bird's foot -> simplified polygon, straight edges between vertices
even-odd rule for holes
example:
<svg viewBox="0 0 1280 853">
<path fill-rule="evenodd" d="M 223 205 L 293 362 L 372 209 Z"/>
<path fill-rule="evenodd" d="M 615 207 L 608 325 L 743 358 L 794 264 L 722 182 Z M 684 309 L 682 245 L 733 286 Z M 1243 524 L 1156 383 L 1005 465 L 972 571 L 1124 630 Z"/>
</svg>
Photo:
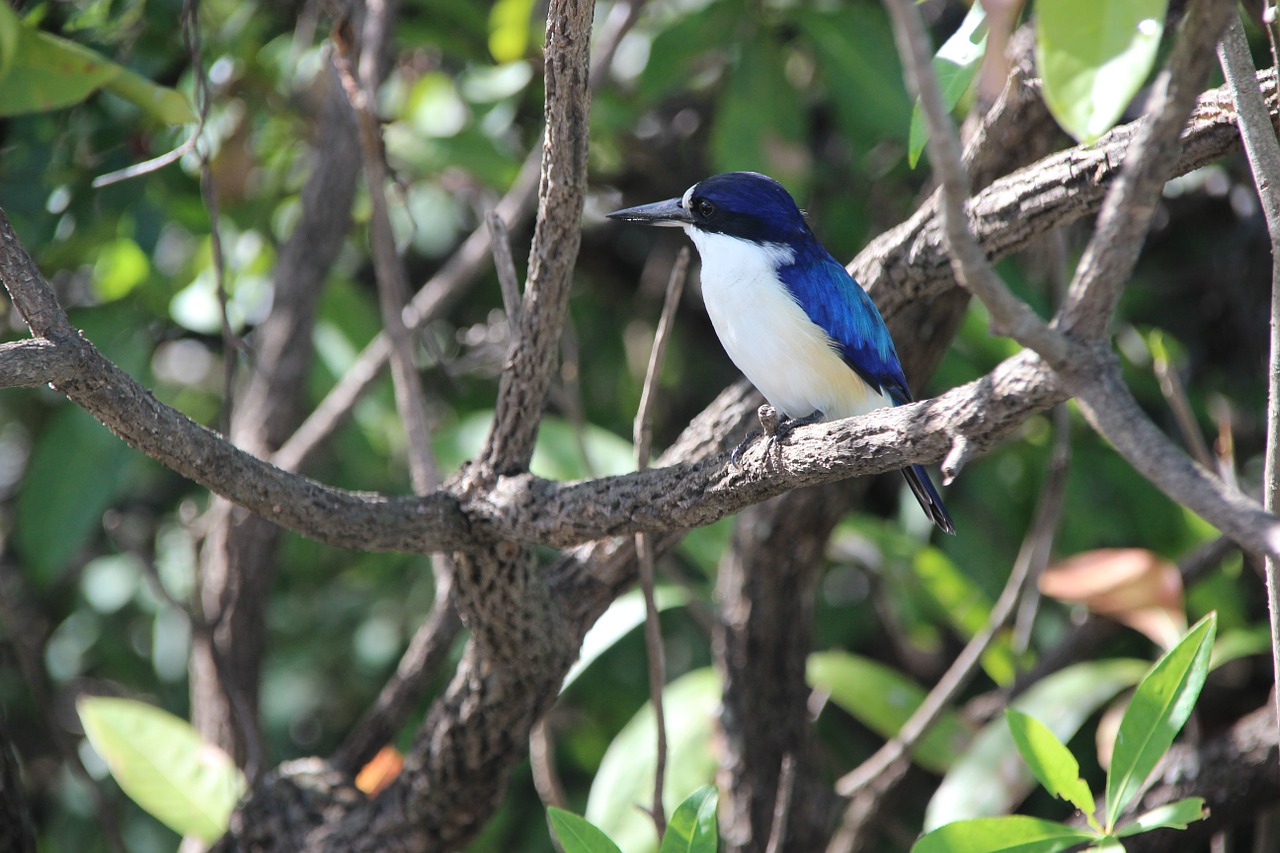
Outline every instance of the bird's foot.
<svg viewBox="0 0 1280 853">
<path fill-rule="evenodd" d="M 741 467 L 741 458 L 743 453 L 746 449 L 754 440 L 762 435 L 762 430 L 751 430 L 746 436 L 731 452 L 731 463 L 736 467 Z"/>
<path fill-rule="evenodd" d="M 813 424 L 822 420 L 825 416 L 822 411 L 814 411 L 810 415 L 800 418 L 792 418 L 784 416 L 777 420 L 770 432 L 769 443 L 770 451 L 786 440 L 796 428 Z M 764 417 L 762 413 L 761 418 L 763 423 Z"/>
</svg>

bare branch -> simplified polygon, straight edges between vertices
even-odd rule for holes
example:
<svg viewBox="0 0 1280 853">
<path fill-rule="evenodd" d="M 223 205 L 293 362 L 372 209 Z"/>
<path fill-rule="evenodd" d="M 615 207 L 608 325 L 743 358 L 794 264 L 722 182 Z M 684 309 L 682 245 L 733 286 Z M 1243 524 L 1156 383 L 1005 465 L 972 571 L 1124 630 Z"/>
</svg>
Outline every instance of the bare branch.
<svg viewBox="0 0 1280 853">
<path fill-rule="evenodd" d="M 504 308 L 510 326 L 514 329 L 519 322 L 521 297 L 519 283 L 510 244 L 509 235 L 501 216 L 492 210 L 485 219 L 489 231 L 495 267 L 501 290 Z"/>
<path fill-rule="evenodd" d="M 567 308 L 569 286 L 581 238 L 580 222 L 585 200 L 590 97 L 589 80 L 589 45 L 590 9 L 588 4 L 585 27 L 581 22 L 582 4 L 568 3 L 556 14 L 548 13 L 547 46 L 544 73 L 546 96 L 546 121 L 537 223 L 530 252 L 528 276 L 518 333 L 514 335 L 498 391 L 493 425 L 478 460 L 480 468 L 502 474 L 526 470 L 534 447 L 543 405 L 549 388 Z"/>
<path fill-rule="evenodd" d="M 23 340 L 0 343 L 0 387 L 37 387 L 48 384 L 54 384 L 76 375 L 81 367 L 72 349 L 67 347 L 60 347 L 44 338 L 34 338 Z"/>
<path fill-rule="evenodd" d="M 1227 84 L 1234 96 L 1245 150 L 1252 170 L 1267 224 L 1272 253 L 1272 284 L 1266 454 L 1263 489 L 1263 503 L 1268 512 L 1275 513 L 1280 496 L 1280 144 L 1271 125 L 1265 106 L 1254 85 L 1255 70 L 1239 17 L 1234 14 L 1219 47 L 1219 55 Z M 1280 685 L 1280 570 L 1275 556 L 1268 555 L 1264 562 L 1271 635 L 1273 674 L 1276 684 Z M 1280 710 L 1280 691 L 1276 691 L 1274 700 Z"/>
<path fill-rule="evenodd" d="M 309 458 L 345 419 L 357 402 L 376 382 L 390 355 L 389 339 L 381 332 L 366 346 L 354 363 L 288 441 L 272 456 L 271 461 L 285 470 L 300 470 Z M 489 230 L 483 225 L 474 230 L 441 268 L 419 291 L 404 310 L 404 324 L 415 331 L 443 312 L 459 298 L 489 262 L 492 243 Z M 511 228 L 524 222 L 532 212 L 537 186 L 539 153 L 535 150 L 526 160 L 515 182 L 494 209 Z"/>
<path fill-rule="evenodd" d="M 415 342 L 402 316 L 409 291 L 408 275 L 396 247 L 387 198 L 388 171 L 383 156 L 383 144 L 380 120 L 376 114 L 377 90 L 381 79 L 382 53 L 392 21 L 392 4 L 386 0 L 367 0 L 360 42 L 360 52 L 352 74 L 351 59 L 339 52 L 345 87 L 357 119 L 365 178 L 371 204 L 370 239 L 384 330 L 390 345 L 390 359 L 397 410 L 406 434 L 411 483 L 416 494 L 425 494 L 439 483 L 426 417 L 425 399 L 415 361 Z"/>
<path fill-rule="evenodd" d="M 1147 110 L 1124 161 L 1124 167 L 1116 186 L 1110 190 L 1099 214 L 1096 229 L 1079 264 L 1055 326 L 1080 339 L 1094 339 L 1105 335 L 1115 307 L 1136 263 L 1166 181 L 1173 175 L 1173 166 L 1182 145 L 1180 136 L 1214 61 L 1213 49 L 1229 18 L 1237 13 L 1233 4 L 1205 0 L 1189 3 L 1166 68 L 1158 74 L 1151 90 Z"/>
</svg>

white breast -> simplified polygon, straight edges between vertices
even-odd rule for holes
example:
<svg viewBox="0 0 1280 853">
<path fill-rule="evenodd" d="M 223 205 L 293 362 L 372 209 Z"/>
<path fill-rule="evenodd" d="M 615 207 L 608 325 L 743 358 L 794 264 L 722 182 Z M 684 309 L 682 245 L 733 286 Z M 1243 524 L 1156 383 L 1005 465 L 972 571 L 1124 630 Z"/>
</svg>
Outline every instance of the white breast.
<svg viewBox="0 0 1280 853">
<path fill-rule="evenodd" d="M 889 400 L 869 387 L 844 363 L 828 335 L 810 319 L 777 278 L 775 270 L 793 259 L 790 248 L 780 244 L 762 246 L 730 236 L 685 228 L 701 255 L 703 300 L 718 336 L 731 359 L 774 408 L 795 419 L 821 410 L 829 420 L 859 415 L 890 404 Z"/>
</svg>

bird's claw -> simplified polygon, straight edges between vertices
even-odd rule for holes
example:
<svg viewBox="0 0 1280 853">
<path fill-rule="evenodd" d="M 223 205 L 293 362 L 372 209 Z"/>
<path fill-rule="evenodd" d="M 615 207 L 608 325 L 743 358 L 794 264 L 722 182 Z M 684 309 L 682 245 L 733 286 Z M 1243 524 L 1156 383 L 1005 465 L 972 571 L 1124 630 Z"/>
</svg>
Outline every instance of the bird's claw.
<svg viewBox="0 0 1280 853">
<path fill-rule="evenodd" d="M 731 463 L 736 467 L 741 467 L 741 458 L 743 453 L 746 449 L 754 440 L 762 435 L 762 430 L 751 430 L 746 436 L 731 452 Z"/>
</svg>

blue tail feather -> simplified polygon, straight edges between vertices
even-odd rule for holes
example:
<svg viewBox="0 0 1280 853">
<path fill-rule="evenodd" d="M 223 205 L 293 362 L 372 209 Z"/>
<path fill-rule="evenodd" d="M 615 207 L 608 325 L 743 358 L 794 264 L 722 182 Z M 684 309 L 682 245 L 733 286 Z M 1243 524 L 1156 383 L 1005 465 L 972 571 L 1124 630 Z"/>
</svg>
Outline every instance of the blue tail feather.
<svg viewBox="0 0 1280 853">
<path fill-rule="evenodd" d="M 921 466 L 917 465 L 904 468 L 902 472 L 918 502 L 930 520 L 946 533 L 954 535 L 955 529 L 953 521 L 940 496 L 928 475 Z"/>
</svg>

